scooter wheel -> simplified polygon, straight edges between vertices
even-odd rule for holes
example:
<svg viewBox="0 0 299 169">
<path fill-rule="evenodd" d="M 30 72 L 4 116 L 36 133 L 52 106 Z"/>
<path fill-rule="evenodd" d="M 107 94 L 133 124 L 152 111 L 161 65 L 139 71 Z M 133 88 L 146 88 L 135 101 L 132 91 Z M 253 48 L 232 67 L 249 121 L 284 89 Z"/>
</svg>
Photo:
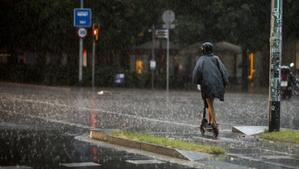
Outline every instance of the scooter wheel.
<svg viewBox="0 0 299 169">
<path fill-rule="evenodd" d="M 214 137 L 217 138 L 219 134 L 219 130 L 218 127 L 213 125 L 213 129 Z"/>
<path fill-rule="evenodd" d="M 204 136 L 205 132 L 205 130 L 203 126 L 201 124 L 200 129 L 201 135 Z"/>
</svg>

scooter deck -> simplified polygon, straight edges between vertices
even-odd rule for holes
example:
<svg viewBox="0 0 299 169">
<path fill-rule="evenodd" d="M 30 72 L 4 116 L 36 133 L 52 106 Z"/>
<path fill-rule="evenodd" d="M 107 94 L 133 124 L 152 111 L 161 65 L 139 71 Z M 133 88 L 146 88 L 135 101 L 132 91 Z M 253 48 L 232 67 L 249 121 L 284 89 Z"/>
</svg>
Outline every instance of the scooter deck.
<svg viewBox="0 0 299 169">
<path fill-rule="evenodd" d="M 218 134 L 218 130 L 216 133 L 214 129 L 200 129 L 201 131 L 202 136 L 209 136 L 204 134 L 207 133 L 212 133 L 215 139 L 216 137 L 217 139 L 219 132 Z"/>
</svg>

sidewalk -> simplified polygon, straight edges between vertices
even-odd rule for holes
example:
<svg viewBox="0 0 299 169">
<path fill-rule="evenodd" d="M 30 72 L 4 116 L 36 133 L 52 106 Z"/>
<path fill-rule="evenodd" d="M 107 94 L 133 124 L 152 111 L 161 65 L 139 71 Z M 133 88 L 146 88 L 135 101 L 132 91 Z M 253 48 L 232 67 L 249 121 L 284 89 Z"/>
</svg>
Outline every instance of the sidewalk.
<svg viewBox="0 0 299 169">
<path fill-rule="evenodd" d="M 226 152 L 224 155 L 216 155 L 205 153 L 192 152 L 188 151 L 175 149 L 170 147 L 166 147 L 142 142 L 126 140 L 115 138 L 107 138 L 111 137 L 103 133 L 107 132 L 111 134 L 112 130 L 103 129 L 105 130 L 94 130 L 90 135 L 93 139 L 107 142 L 113 147 L 123 146 L 126 147 L 123 151 L 131 151 L 131 149 L 141 150 L 140 154 L 146 155 L 149 151 L 158 154 L 153 156 L 159 160 L 166 161 L 173 160 L 173 158 L 183 159 L 187 162 L 180 162 L 192 167 L 193 168 L 209 168 L 232 169 L 250 169 L 254 168 L 261 169 L 296 169 L 299 165 L 299 145 L 297 144 L 280 143 L 261 139 L 257 136 L 249 136 L 239 133 L 235 133 L 229 130 L 221 130 L 219 137 L 215 139 L 212 133 L 207 133 L 203 137 L 200 132 L 184 134 L 180 133 L 148 133 L 160 136 L 164 136 L 171 139 L 188 141 L 200 144 L 216 145 L 225 148 Z M 167 158 L 163 157 L 163 155 L 169 156 Z M 142 145 L 147 148 L 144 149 Z"/>
<path fill-rule="evenodd" d="M 218 139 L 214 139 L 212 133 L 208 133 L 207 132 L 205 136 L 201 136 L 200 132 L 192 134 L 171 134 L 171 138 L 179 139 L 190 140 L 188 141 L 204 144 L 208 144 L 217 145 L 225 148 L 227 152 L 224 158 L 217 158 L 206 161 L 198 161 L 205 164 L 211 165 L 215 167 L 222 168 L 223 165 L 228 166 L 232 165 L 232 167 L 236 165 L 236 168 L 248 167 L 249 168 L 267 168 L 271 169 L 276 168 L 288 168 L 293 169 L 298 168 L 299 164 L 299 145 L 293 144 L 269 141 L 261 139 L 257 136 L 247 136 L 243 134 L 239 133 L 234 133 L 230 130 L 221 130 Z"/>
</svg>

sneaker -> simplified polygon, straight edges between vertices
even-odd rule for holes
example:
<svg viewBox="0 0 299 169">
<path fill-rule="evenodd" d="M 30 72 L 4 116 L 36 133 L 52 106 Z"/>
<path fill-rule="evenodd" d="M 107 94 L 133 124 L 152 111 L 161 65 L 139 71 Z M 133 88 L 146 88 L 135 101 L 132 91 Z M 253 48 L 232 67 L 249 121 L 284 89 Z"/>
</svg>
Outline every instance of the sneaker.
<svg viewBox="0 0 299 169">
<path fill-rule="evenodd" d="M 213 128 L 212 124 L 210 123 L 209 122 L 206 126 L 207 131 L 208 130 L 212 130 Z"/>
</svg>

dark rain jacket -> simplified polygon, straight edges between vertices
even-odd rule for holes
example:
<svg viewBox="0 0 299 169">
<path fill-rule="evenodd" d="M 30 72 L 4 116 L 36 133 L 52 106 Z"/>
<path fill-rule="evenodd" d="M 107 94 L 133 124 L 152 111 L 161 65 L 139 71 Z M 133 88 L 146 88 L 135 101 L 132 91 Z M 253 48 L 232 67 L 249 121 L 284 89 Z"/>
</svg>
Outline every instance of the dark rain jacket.
<svg viewBox="0 0 299 169">
<path fill-rule="evenodd" d="M 201 86 L 201 92 L 203 92 L 205 97 L 208 98 L 219 98 L 222 102 L 224 99 L 225 88 L 228 83 L 228 74 L 225 67 L 219 58 L 219 57 L 213 54 L 207 54 L 209 55 L 204 55 L 202 56 L 198 59 L 193 71 L 193 83 L 196 84 L 200 84 Z"/>
</svg>

